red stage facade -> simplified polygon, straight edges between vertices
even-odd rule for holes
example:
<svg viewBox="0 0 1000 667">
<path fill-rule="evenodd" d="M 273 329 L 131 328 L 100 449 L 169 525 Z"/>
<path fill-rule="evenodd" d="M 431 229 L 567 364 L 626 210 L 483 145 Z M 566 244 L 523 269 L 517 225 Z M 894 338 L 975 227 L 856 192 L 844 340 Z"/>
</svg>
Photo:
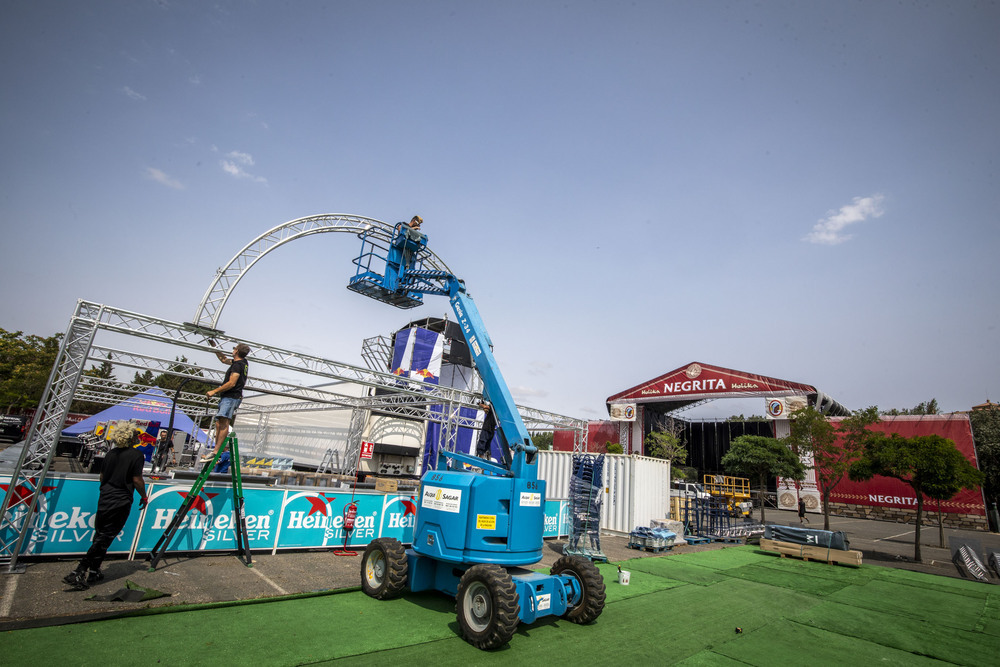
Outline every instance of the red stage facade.
<svg viewBox="0 0 1000 667">
<path fill-rule="evenodd" d="M 846 478 L 838 484 L 831 494 L 831 511 L 837 514 L 893 520 L 912 518 L 916 510 L 916 497 L 911 487 L 894 478 L 876 477 L 867 482 L 854 482 Z M 896 433 L 904 437 L 939 435 L 951 440 L 973 466 L 978 467 L 970 420 L 964 412 L 940 415 L 908 416 L 883 416 L 881 422 L 870 427 L 870 430 L 889 434 Z M 982 488 L 963 490 L 951 499 L 940 503 L 940 510 L 945 516 L 945 523 L 951 527 L 980 530 L 987 529 L 985 504 Z M 937 524 L 938 501 L 924 498 L 924 511 L 931 515 L 927 523 Z M 841 420 L 832 419 L 835 424 Z"/>
<path fill-rule="evenodd" d="M 666 415 L 693 405 L 724 398 L 750 398 L 773 399 L 780 402 L 790 397 L 800 397 L 804 404 L 813 405 L 830 416 L 845 416 L 851 414 L 849 410 L 812 385 L 717 366 L 696 361 L 610 396 L 606 401 L 611 420 L 619 425 L 619 441 L 627 454 L 641 454 L 644 440 L 649 430 L 647 414 Z M 767 407 L 771 417 L 778 417 Z"/>
</svg>

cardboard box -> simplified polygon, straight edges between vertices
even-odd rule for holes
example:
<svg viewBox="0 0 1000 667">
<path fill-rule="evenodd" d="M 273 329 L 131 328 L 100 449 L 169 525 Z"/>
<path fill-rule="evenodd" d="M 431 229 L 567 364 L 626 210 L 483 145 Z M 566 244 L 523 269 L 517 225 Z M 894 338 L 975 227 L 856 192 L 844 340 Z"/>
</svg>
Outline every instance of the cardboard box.
<svg viewBox="0 0 1000 667">
<path fill-rule="evenodd" d="M 375 490 L 379 492 L 390 493 L 395 493 L 398 489 L 398 481 L 394 479 L 377 478 L 375 482 Z"/>
</svg>

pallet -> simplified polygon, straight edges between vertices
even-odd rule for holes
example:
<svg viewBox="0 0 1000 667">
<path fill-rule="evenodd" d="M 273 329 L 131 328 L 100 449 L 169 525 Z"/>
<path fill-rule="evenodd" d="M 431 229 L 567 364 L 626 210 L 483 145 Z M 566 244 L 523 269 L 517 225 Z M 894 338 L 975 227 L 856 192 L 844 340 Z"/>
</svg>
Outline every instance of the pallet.
<svg viewBox="0 0 1000 667">
<path fill-rule="evenodd" d="M 706 544 L 711 542 L 713 540 L 711 538 L 698 536 L 686 535 L 682 538 L 690 545 L 697 544 Z"/>
<path fill-rule="evenodd" d="M 586 558 L 596 563 L 605 563 L 609 562 L 607 556 L 602 552 L 591 549 L 584 548 L 582 549 L 575 549 L 564 547 L 563 552 L 565 555 L 578 556 Z"/>
<path fill-rule="evenodd" d="M 628 543 L 628 547 L 634 549 L 647 551 L 653 553 L 659 553 L 671 550 L 673 547 L 673 545 L 664 546 L 660 547 L 649 546 L 637 543 Z"/>
<path fill-rule="evenodd" d="M 719 542 L 734 544 L 743 544 L 745 538 L 741 537 L 723 536 L 712 536 L 712 541 Z"/>
<path fill-rule="evenodd" d="M 790 556 L 807 561 L 811 560 L 819 562 L 843 564 L 856 567 L 860 567 L 862 563 L 862 552 L 854 550 L 841 550 L 822 547 L 810 546 L 761 538 L 760 544 L 762 550 L 779 553 L 782 558 Z"/>
</svg>

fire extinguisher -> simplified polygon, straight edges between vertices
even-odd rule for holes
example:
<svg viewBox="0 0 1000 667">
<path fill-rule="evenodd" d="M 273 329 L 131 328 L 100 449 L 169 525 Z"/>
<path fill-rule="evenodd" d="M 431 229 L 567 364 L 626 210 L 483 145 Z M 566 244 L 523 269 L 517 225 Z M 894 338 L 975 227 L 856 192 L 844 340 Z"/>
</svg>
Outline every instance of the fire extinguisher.
<svg viewBox="0 0 1000 667">
<path fill-rule="evenodd" d="M 344 520 L 343 524 L 345 533 L 349 533 L 353 531 L 357 515 L 357 505 L 354 501 L 345 505 L 343 516 Z"/>
<path fill-rule="evenodd" d="M 344 544 L 342 549 L 333 551 L 335 555 L 339 555 L 352 556 L 357 555 L 357 552 L 351 551 L 347 551 L 347 547 L 350 534 L 354 529 L 357 515 L 357 504 L 352 501 L 345 506 L 343 513 L 343 522 Z"/>
</svg>

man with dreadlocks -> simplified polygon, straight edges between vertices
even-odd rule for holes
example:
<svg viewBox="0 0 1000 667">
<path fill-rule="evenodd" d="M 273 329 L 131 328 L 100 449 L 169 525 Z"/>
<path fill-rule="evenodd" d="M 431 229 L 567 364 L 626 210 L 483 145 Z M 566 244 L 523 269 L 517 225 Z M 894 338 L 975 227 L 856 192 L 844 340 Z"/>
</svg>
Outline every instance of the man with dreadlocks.
<svg viewBox="0 0 1000 667">
<path fill-rule="evenodd" d="M 113 448 L 107 453 L 102 467 L 100 489 L 95 520 L 95 531 L 91 547 L 73 572 L 64 577 L 63 581 L 76 590 L 83 590 L 105 578 L 100 568 L 108 549 L 128 519 L 133 501 L 135 488 L 140 492 L 140 510 L 146 507 L 148 500 L 142 475 L 144 460 L 143 453 L 132 446 L 138 442 L 138 435 L 132 425 L 118 427 L 112 435 Z"/>
</svg>

